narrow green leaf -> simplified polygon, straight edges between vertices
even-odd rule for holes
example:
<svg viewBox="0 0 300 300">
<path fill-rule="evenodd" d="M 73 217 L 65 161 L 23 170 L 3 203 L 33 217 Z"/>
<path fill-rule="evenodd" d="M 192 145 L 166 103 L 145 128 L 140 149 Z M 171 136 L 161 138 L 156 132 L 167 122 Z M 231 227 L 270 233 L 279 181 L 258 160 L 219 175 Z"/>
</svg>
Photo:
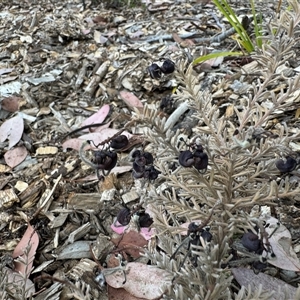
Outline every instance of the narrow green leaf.
<svg viewBox="0 0 300 300">
<path fill-rule="evenodd" d="M 197 58 L 193 61 L 193 65 L 195 65 L 207 60 L 220 57 L 233 56 L 240 56 L 244 54 L 241 52 L 233 52 L 229 51 L 227 52 L 216 52 L 205 55 Z"/>
</svg>

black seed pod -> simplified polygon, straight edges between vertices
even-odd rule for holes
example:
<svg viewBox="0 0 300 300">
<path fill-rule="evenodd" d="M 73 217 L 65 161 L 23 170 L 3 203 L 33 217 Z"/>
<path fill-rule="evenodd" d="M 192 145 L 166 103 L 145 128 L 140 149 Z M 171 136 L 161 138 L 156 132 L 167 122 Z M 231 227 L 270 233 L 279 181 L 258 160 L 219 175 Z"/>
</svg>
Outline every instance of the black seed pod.
<svg viewBox="0 0 300 300">
<path fill-rule="evenodd" d="M 146 167 L 144 174 L 144 177 L 149 179 L 150 180 L 155 180 L 161 172 L 154 168 L 154 166 L 149 166 L 151 167 Z"/>
<path fill-rule="evenodd" d="M 196 222 L 191 222 L 188 227 L 188 235 L 197 231 L 199 227 L 200 226 L 195 223 Z"/>
<path fill-rule="evenodd" d="M 198 170 L 202 170 L 207 169 L 208 163 L 208 158 L 207 154 L 202 152 L 203 151 L 196 150 L 193 155 L 194 157 L 194 167 Z"/>
<path fill-rule="evenodd" d="M 133 151 L 131 155 L 134 160 L 136 157 L 140 157 L 142 153 L 141 152 L 140 150 L 135 150 L 134 153 Z"/>
<path fill-rule="evenodd" d="M 113 169 L 116 166 L 117 162 L 117 158 L 118 158 L 116 153 L 115 152 L 107 151 L 106 154 L 106 156 L 103 162 L 103 167 L 104 165 L 103 169 L 105 170 L 109 170 Z"/>
<path fill-rule="evenodd" d="M 134 162 L 138 165 L 141 166 L 145 166 L 147 163 L 146 159 L 143 155 L 139 157 L 136 157 Z"/>
<path fill-rule="evenodd" d="M 117 220 L 120 224 L 124 226 L 128 224 L 129 224 L 131 216 L 130 210 L 128 208 L 124 208 L 120 210 L 117 216 Z"/>
<path fill-rule="evenodd" d="M 257 251 L 261 248 L 261 242 L 258 237 L 259 236 L 251 232 L 245 232 L 241 240 L 242 245 L 247 249 L 250 251 L 256 252 Z"/>
<path fill-rule="evenodd" d="M 212 239 L 212 235 L 208 230 L 203 230 L 201 233 L 201 237 L 205 240 L 203 241 L 210 242 Z"/>
<path fill-rule="evenodd" d="M 179 161 L 180 165 L 184 166 L 185 167 L 190 167 L 194 164 L 194 160 L 193 153 L 191 151 L 187 150 L 186 151 L 182 151 L 179 156 Z"/>
<path fill-rule="evenodd" d="M 168 59 L 166 59 L 163 63 L 161 67 L 161 71 L 165 74 L 170 74 L 174 72 L 175 70 L 175 63 L 172 61 Z"/>
<path fill-rule="evenodd" d="M 121 149 L 128 145 L 128 138 L 124 135 L 120 135 L 111 140 L 110 146 L 115 149 Z"/>
<path fill-rule="evenodd" d="M 145 167 L 143 166 L 141 166 L 135 162 L 133 162 L 133 170 L 139 173 L 144 173 L 145 169 Z"/>
<path fill-rule="evenodd" d="M 146 160 L 146 164 L 148 165 L 153 163 L 154 160 L 152 154 L 148 152 L 144 152 L 143 156 Z"/>
<path fill-rule="evenodd" d="M 143 178 L 144 176 L 144 172 L 136 172 L 134 169 L 132 172 L 132 176 L 137 179 Z"/>
<path fill-rule="evenodd" d="M 276 166 L 280 172 L 284 173 L 293 171 L 296 167 L 297 165 L 297 161 L 291 157 L 287 157 L 285 163 L 284 160 L 280 159 L 275 162 Z"/>
<path fill-rule="evenodd" d="M 157 64 L 155 63 L 154 63 L 147 68 L 147 69 L 150 74 L 150 76 L 154 79 L 159 79 L 161 76 L 161 70 Z"/>
<path fill-rule="evenodd" d="M 139 223 L 140 227 L 150 227 L 152 225 L 153 221 L 153 220 L 148 213 L 142 212 L 144 213 L 139 213 Z"/>
</svg>

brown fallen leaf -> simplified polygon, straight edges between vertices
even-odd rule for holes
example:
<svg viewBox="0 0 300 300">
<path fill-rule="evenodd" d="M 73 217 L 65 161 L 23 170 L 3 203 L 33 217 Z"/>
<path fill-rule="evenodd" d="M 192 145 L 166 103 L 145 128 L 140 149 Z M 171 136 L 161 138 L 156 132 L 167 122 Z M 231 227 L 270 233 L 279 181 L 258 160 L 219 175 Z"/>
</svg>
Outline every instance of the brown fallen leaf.
<svg viewBox="0 0 300 300">
<path fill-rule="evenodd" d="M 118 251 L 123 251 L 131 255 L 133 258 L 137 258 L 141 256 L 141 252 L 143 252 L 143 248 L 142 247 L 146 246 L 148 243 L 146 239 L 139 233 L 135 231 L 129 231 L 120 236 L 116 238 L 112 238 L 112 242 L 116 245 L 118 246 Z"/>
</svg>

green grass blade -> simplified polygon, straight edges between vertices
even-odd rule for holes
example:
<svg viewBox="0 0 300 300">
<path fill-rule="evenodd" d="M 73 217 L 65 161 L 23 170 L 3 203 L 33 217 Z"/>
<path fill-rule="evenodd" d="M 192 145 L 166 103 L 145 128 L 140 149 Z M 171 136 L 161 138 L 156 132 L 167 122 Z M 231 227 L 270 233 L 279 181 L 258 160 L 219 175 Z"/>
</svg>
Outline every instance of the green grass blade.
<svg viewBox="0 0 300 300">
<path fill-rule="evenodd" d="M 229 5 L 226 0 L 213 0 L 213 2 L 216 6 L 220 12 L 221 12 L 231 25 L 236 31 L 239 36 L 240 40 L 242 41 L 241 44 L 245 49 L 249 53 L 253 51 L 254 50 L 254 46 L 249 36 L 234 12 Z"/>
<path fill-rule="evenodd" d="M 193 61 L 193 65 L 195 65 L 210 59 L 221 57 L 232 56 L 240 56 L 244 54 L 241 52 L 233 52 L 229 51 L 227 52 L 217 52 L 208 54 L 197 58 Z"/>
</svg>

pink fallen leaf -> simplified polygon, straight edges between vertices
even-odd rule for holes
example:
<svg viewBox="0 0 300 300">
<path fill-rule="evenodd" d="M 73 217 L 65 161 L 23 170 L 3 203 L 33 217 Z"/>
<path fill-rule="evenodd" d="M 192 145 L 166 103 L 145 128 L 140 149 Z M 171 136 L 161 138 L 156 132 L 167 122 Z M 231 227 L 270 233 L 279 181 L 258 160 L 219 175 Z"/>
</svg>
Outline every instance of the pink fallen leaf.
<svg viewBox="0 0 300 300">
<path fill-rule="evenodd" d="M 24 146 L 20 146 L 13 149 L 9 150 L 4 154 L 4 158 L 6 163 L 9 167 L 13 168 L 21 163 L 26 157 L 28 153 L 26 148 Z"/>
<path fill-rule="evenodd" d="M 269 295 L 268 299 L 276 300 L 287 299 L 295 299 L 297 289 L 283 281 L 274 277 L 261 272 L 257 274 L 251 269 L 245 268 L 232 268 L 231 270 L 235 278 L 240 285 L 245 287 L 248 290 L 249 286 L 252 292 L 257 291 L 261 287 L 262 291 L 267 295 Z"/>
<path fill-rule="evenodd" d="M 158 299 L 164 295 L 172 284 L 172 275 L 168 272 L 162 269 L 152 266 L 137 262 L 129 262 L 126 266 L 125 270 L 126 276 L 126 280 L 124 284 L 124 272 L 120 271 L 105 275 L 105 277 L 107 284 L 115 288 L 123 288 L 132 295 L 136 297 L 144 298 L 150 300 Z"/>
<path fill-rule="evenodd" d="M 10 149 L 19 142 L 22 136 L 24 128 L 24 123 L 23 118 L 19 117 L 21 116 L 16 116 L 6 121 L 1 125 L 0 130 L 0 142 L 4 142 L 7 138 L 9 141 L 9 149 Z"/>
<path fill-rule="evenodd" d="M 22 98 L 14 96 L 10 96 L 3 99 L 1 103 L 1 107 L 5 110 L 10 112 L 14 112 L 18 111 L 20 102 L 21 102 Z"/>
<path fill-rule="evenodd" d="M 32 227 L 29 223 L 26 231 L 22 238 L 14 250 L 13 254 L 13 258 L 19 258 L 15 260 L 15 271 L 17 271 L 27 277 L 29 276 L 32 270 L 33 263 L 37 248 L 39 243 L 39 239 L 38 235 L 33 227 Z"/>
<path fill-rule="evenodd" d="M 143 108 L 143 105 L 139 98 L 135 96 L 132 92 L 130 92 L 123 90 L 124 91 L 120 91 L 120 96 L 123 101 L 130 107 Z"/>
<path fill-rule="evenodd" d="M 105 119 L 109 113 L 110 109 L 110 106 L 108 105 L 103 105 L 99 110 L 84 121 L 81 125 L 82 127 L 88 125 L 99 123 L 102 123 Z"/>
</svg>

